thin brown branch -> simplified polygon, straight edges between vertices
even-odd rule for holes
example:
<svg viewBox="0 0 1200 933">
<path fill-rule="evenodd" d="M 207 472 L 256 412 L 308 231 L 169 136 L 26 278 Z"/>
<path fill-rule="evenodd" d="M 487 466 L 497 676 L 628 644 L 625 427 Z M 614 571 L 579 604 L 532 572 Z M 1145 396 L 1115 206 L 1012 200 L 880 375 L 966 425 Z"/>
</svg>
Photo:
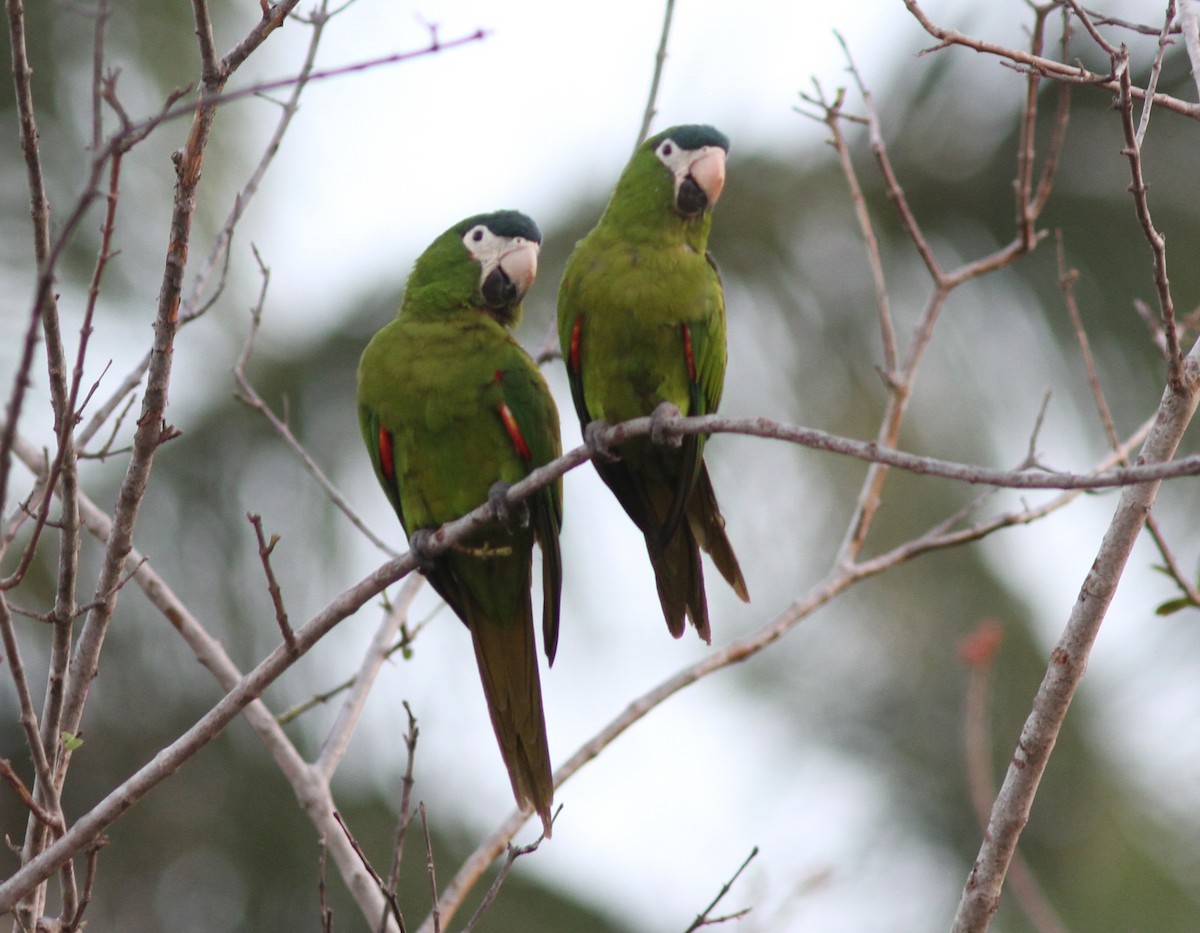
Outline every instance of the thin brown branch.
<svg viewBox="0 0 1200 933">
<path fill-rule="evenodd" d="M 862 79 L 861 75 L 847 48 L 843 46 L 847 61 L 847 69 L 853 77 L 863 101 L 867 124 L 869 145 L 878 165 L 888 195 L 899 217 L 903 228 L 915 247 L 931 278 L 936 283 L 941 283 L 944 277 L 939 264 L 917 221 L 893 167 L 884 139 L 879 117 L 874 107 L 873 98 Z"/>
<path fill-rule="evenodd" d="M 16 793 L 24 805 L 36 819 L 50 828 L 61 832 L 64 828 L 62 818 L 48 811 L 38 803 L 13 769 L 9 760 L 0 758 L 0 776 Z"/>
<path fill-rule="evenodd" d="M 434 35 L 428 44 L 418 49 L 393 53 L 332 68 L 312 71 L 304 79 L 309 82 L 322 81 L 418 59 L 483 40 L 489 35 L 482 28 L 453 39 L 442 40 Z M 298 79 L 296 75 L 284 78 L 258 82 L 230 91 L 225 91 L 207 98 L 207 103 L 216 106 L 225 106 L 236 101 L 291 87 Z M 181 92 L 162 113 L 132 124 L 121 136 L 143 135 L 164 122 L 183 117 L 193 112 L 194 104 L 177 102 Z M 293 8 L 299 0 L 288 0 L 288 8 Z"/>
<path fill-rule="evenodd" d="M 855 81 L 863 100 L 870 147 L 878 164 L 888 196 L 900 217 L 902 226 L 922 260 L 933 283 L 933 292 L 900 364 L 892 366 L 886 376 L 887 402 L 876 437 L 876 445 L 889 448 L 895 447 L 921 362 L 933 336 L 934 328 L 951 291 L 966 282 L 1007 265 L 1036 245 L 1041 236 L 1034 234 L 1027 242 L 1019 237 L 1008 246 L 948 273 L 943 272 L 910 207 L 892 166 L 873 101 L 847 48 L 848 69 Z M 837 564 L 853 563 L 861 552 L 882 499 L 882 491 L 888 472 L 885 464 L 872 464 L 862 485 L 855 509 L 835 560 Z M 847 159 L 842 166 L 852 191 L 858 184 L 851 165 Z M 835 116 L 826 108 L 826 116 Z"/>
<path fill-rule="evenodd" d="M 85 925 L 83 920 L 85 912 L 93 897 L 95 880 L 97 872 L 99 856 L 102 849 L 107 846 L 109 841 L 107 836 L 102 836 L 87 848 L 87 858 L 85 880 L 82 892 L 79 899 L 78 905 L 69 921 L 64 923 L 64 933 L 83 929 Z"/>
<path fill-rule="evenodd" d="M 325 836 L 322 834 L 318 841 L 319 850 L 318 871 L 318 901 L 319 915 L 321 919 L 321 926 L 323 933 L 333 933 L 333 910 L 328 905 L 327 901 L 326 870 L 325 872 L 327 849 Z"/>
<path fill-rule="evenodd" d="M 674 0 L 665 0 L 664 19 L 659 43 L 655 57 L 655 63 L 647 102 L 635 144 L 634 151 L 648 137 L 650 128 L 657 112 L 656 107 L 660 83 L 667 56 L 667 46 L 672 23 L 674 8 Z"/>
<path fill-rule="evenodd" d="M 341 706 L 313 764 L 313 770 L 327 781 L 331 779 L 348 746 L 379 672 L 388 658 L 395 649 L 392 643 L 397 631 L 404 627 L 413 602 L 423 583 L 423 578 L 415 573 L 406 578 L 396 599 L 390 606 L 383 622 L 378 628 L 355 676 L 348 695 Z M 415 723 L 410 723 L 411 728 L 415 728 Z"/>
<path fill-rule="evenodd" d="M 1169 38 L 1175 18 L 1175 0 L 1169 0 L 1162 28 L 1158 37 L 1157 50 L 1143 100 L 1143 105 L 1135 138 L 1138 148 L 1142 145 L 1149 122 L 1154 96 L 1161 75 L 1167 48 L 1173 44 Z"/>
<path fill-rule="evenodd" d="M 954 29 L 938 26 L 928 17 L 917 0 L 904 0 L 905 6 L 925 31 L 938 40 L 938 45 L 926 50 L 927 54 L 957 45 L 972 49 L 1038 72 L 1048 78 L 1059 81 L 1093 85 L 1119 94 L 1119 80 L 1115 74 L 1102 75 L 1091 72 L 1079 64 L 1066 64 L 1051 58 L 1035 56 L 1022 50 L 1001 45 L 965 35 Z M 1200 119 L 1200 103 L 1189 102 L 1166 94 L 1156 93 L 1153 97 L 1153 105 L 1193 119 Z M 1138 87 L 1131 91 L 1134 98 L 1140 100 L 1145 99 L 1145 92 Z"/>
<path fill-rule="evenodd" d="M 959 644 L 959 656 L 967 668 L 969 676 L 964 721 L 964 740 L 970 796 L 982 830 L 986 828 L 989 811 L 996 792 L 992 774 L 992 731 L 990 725 L 990 686 L 995 657 L 1003 637 L 1002 625 L 995 619 L 985 619 Z M 1036 933 L 1066 933 L 1065 928 L 1044 893 L 1027 861 L 1019 851 L 1015 853 L 1010 875 L 1009 889 Z"/>
<path fill-rule="evenodd" d="M 759 853 L 758 847 L 754 846 L 749 854 L 730 878 L 725 882 L 716 896 L 686 929 L 684 933 L 691 933 L 705 926 L 711 926 L 733 919 L 739 919 L 749 913 L 750 907 L 726 916 L 715 918 L 710 917 L 711 913 L 730 890 L 733 885 L 749 864 Z"/>
<path fill-rule="evenodd" d="M 270 557 L 280 538 L 273 534 L 268 542 L 262 528 L 262 515 L 247 513 L 247 517 L 254 529 L 258 547 L 258 552 L 264 571 L 277 622 L 284 641 L 290 648 L 294 648 L 295 637 L 289 622 L 283 602 L 281 590 L 271 564 Z"/>
<path fill-rule="evenodd" d="M 27 679 L 8 601 L 4 593 L 0 591 L 0 634 L 17 697 L 20 714 L 19 719 L 34 766 L 37 783 L 43 786 L 52 786 L 50 756 L 42 739 L 32 694 Z M 54 807 L 46 810 L 58 810 Z"/>
<path fill-rule="evenodd" d="M 237 398 L 264 417 L 271 425 L 301 462 L 330 500 L 367 539 L 386 555 L 395 556 L 397 552 L 370 529 L 354 510 L 292 432 L 286 421 L 275 414 L 258 393 L 245 373 L 261 323 L 263 309 L 271 273 L 255 249 L 255 258 L 259 265 L 262 282 L 258 298 L 251 312 L 251 319 L 244 345 L 233 372 L 240 391 Z"/>
<path fill-rule="evenodd" d="M 1035 134 L 1038 110 L 1038 94 L 1041 77 L 1035 72 L 1030 72 L 1026 84 L 1026 94 L 1019 126 L 1019 138 L 1017 146 L 1017 167 L 1014 185 L 1016 214 L 1015 220 L 1018 236 L 1027 249 L 1032 246 L 1034 234 L 1034 218 L 1030 216 L 1029 209 L 1031 198 L 1035 153 Z M 1040 55 L 1043 47 L 1046 17 L 1050 14 L 1051 7 L 1034 7 L 1034 25 L 1031 32 L 1030 47 L 1033 54 Z"/>
<path fill-rule="evenodd" d="M 422 826 L 427 859 L 426 868 L 431 890 L 431 918 L 433 933 L 441 933 L 442 921 L 439 905 L 434 856 L 427 815 L 425 806 L 423 801 L 418 804 L 418 811 Z M 446 923 L 450 918 L 446 917 Z"/>
<path fill-rule="evenodd" d="M 413 770 L 415 761 L 415 751 L 419 733 L 416 719 L 408 702 L 404 701 L 403 705 L 408 719 L 408 728 L 404 738 L 407 754 L 406 770 L 402 780 L 401 803 L 393 842 L 392 859 L 387 881 L 384 892 L 389 904 L 395 902 L 407 830 L 411 820 L 411 799 L 414 786 Z M 379 933 L 386 933 L 386 924 L 388 915 L 385 911 L 378 926 Z M 416 575 L 411 575 L 408 580 L 416 579 Z"/>
<path fill-rule="evenodd" d="M 1065 143 L 1071 100 L 1071 84 L 1061 81 L 1058 85 L 1056 113 L 1047 145 L 1042 170 L 1032 204 L 1027 208 L 1032 217 L 1040 217 L 1049 199 Z M 1072 33 L 1070 16 L 1064 7 L 1062 16 L 1061 39 L 1061 54 L 1064 60 L 1068 58 Z"/>
<path fill-rule="evenodd" d="M 1057 246 L 1059 281 L 1068 313 L 1080 347 L 1093 397 L 1107 437 L 1114 450 L 1120 449 L 1120 444 L 1116 427 L 1100 381 L 1094 358 L 1074 293 L 1073 284 L 1078 274 L 1075 270 L 1066 270 L 1061 233 L 1059 233 Z M 1191 605 L 1200 606 L 1200 592 L 1183 571 L 1155 516 L 1151 513 L 1147 518 L 1147 527 L 1164 561 L 1166 570 Z M 1156 327 L 1158 322 L 1151 316 L 1147 320 Z M 1129 464 L 1128 457 L 1124 457 L 1121 462 Z M 1152 329 L 1152 334 L 1162 332 Z"/>
<path fill-rule="evenodd" d="M 285 135 L 299 107 L 300 98 L 314 69 L 316 57 L 325 28 L 332 15 L 328 13 L 328 1 L 324 0 L 308 20 L 312 28 L 305 56 L 286 101 L 282 103 L 280 116 L 257 164 L 247 181 L 235 197 L 229 213 L 194 281 L 190 294 L 181 306 L 181 324 L 198 317 L 214 303 L 222 292 L 230 257 L 230 244 L 238 223 L 257 193 L 266 174 L 281 146 Z M 202 305 L 201 301 L 214 270 L 219 263 L 223 269 L 221 280 L 211 297 Z"/>
<path fill-rule="evenodd" d="M 815 97 L 803 97 L 822 110 L 821 120 L 829 128 L 833 145 L 847 183 L 856 218 L 866 249 L 871 274 L 880 329 L 884 377 L 890 384 L 897 379 L 898 354 L 896 337 L 879 243 L 862 188 L 854 168 L 847 141 L 841 127 L 843 119 L 844 91 L 840 88 L 832 101 L 827 100 L 819 84 L 814 81 L 817 93 Z M 835 33 L 845 55 L 849 58 L 849 52 L 842 35 Z"/>
<path fill-rule="evenodd" d="M 1100 32 L 1097 25 L 1093 23 L 1089 13 L 1075 0 L 1065 0 L 1066 6 L 1069 7 L 1083 25 L 1085 30 L 1099 48 L 1111 57 L 1118 54 L 1118 50 Z"/>
<path fill-rule="evenodd" d="M 534 842 L 524 846 L 516 847 L 508 844 L 506 858 L 498 873 L 473 914 L 460 933 L 471 933 L 493 903 L 517 859 L 537 850 L 545 838 L 544 832 Z M 562 809 L 560 805 L 556 813 Z"/>
<path fill-rule="evenodd" d="M 1165 238 L 1155 227 L 1151 216 L 1141 156 L 1133 115 L 1133 101 L 1128 52 L 1123 48 L 1114 54 L 1113 61 L 1120 78 L 1120 91 L 1118 106 L 1126 144 L 1122 152 L 1129 160 L 1131 180 L 1129 190 L 1132 194 L 1138 219 L 1153 256 L 1154 280 L 1159 302 L 1159 312 L 1168 352 L 1168 384 L 1178 392 L 1182 387 L 1182 353 L 1180 348 L 1174 306 L 1168 276 Z"/>
</svg>

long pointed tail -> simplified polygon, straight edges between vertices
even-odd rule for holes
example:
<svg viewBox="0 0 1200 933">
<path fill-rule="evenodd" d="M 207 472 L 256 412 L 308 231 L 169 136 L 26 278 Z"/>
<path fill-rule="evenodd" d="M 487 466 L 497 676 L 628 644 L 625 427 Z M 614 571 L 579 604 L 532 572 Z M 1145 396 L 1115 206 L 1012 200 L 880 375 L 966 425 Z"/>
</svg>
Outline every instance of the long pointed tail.
<svg viewBox="0 0 1200 933">
<path fill-rule="evenodd" d="M 718 570 L 743 602 L 750 602 L 748 590 L 738 562 L 725 531 L 725 521 L 720 511 L 706 466 L 702 465 L 696 486 L 688 505 L 687 520 L 699 547 L 709 554 Z"/>
<path fill-rule="evenodd" d="M 707 552 L 724 578 L 743 601 L 749 601 L 748 590 L 735 554 L 725 532 L 725 525 L 706 468 L 702 464 L 695 488 L 687 504 L 684 522 L 677 528 L 669 541 L 661 542 L 653 532 L 646 535 L 647 548 L 654 569 L 661 606 L 671 634 L 677 638 L 682 635 L 686 618 L 690 620 L 701 638 L 711 644 L 711 636 L 700 551 Z"/>
<path fill-rule="evenodd" d="M 541 818 L 546 836 L 551 836 L 551 812 L 553 801 L 553 783 L 541 694 L 531 609 L 528 600 L 515 618 L 504 620 L 480 619 L 470 625 L 479 670 L 493 727 L 510 779 L 515 799 L 520 807 L 532 807 Z"/>
</svg>

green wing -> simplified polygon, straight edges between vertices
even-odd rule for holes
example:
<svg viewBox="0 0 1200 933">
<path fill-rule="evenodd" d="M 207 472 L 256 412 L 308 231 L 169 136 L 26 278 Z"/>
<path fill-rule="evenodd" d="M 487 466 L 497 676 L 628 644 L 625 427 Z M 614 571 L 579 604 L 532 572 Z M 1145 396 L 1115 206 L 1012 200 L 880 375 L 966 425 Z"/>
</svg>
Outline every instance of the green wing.
<svg viewBox="0 0 1200 933">
<path fill-rule="evenodd" d="M 561 456 L 561 440 L 557 410 L 544 380 L 529 357 L 514 345 L 514 353 L 508 366 L 498 374 L 503 406 L 500 416 L 508 428 L 515 452 L 525 465 L 525 474 Z M 562 481 L 558 478 L 527 499 L 535 536 L 542 552 L 543 568 L 543 627 L 544 649 L 549 660 L 553 661 L 557 647 L 561 598 L 562 570 L 559 537 L 562 521 Z"/>
</svg>

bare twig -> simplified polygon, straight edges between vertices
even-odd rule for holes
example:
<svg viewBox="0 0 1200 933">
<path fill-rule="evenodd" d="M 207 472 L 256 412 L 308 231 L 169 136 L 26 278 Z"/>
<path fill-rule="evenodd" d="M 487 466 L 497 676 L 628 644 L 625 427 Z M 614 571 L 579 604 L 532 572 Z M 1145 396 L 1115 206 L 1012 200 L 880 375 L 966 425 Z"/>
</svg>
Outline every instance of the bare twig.
<svg viewBox="0 0 1200 933">
<path fill-rule="evenodd" d="M 1175 0 L 1169 0 L 1162 28 L 1158 38 L 1158 47 L 1143 100 L 1143 106 L 1135 138 L 1138 149 L 1142 145 L 1149 122 L 1154 96 L 1162 70 L 1167 48 L 1173 44 L 1169 38 L 1175 19 Z"/>
<path fill-rule="evenodd" d="M 508 844 L 506 858 L 496 877 L 473 914 L 460 933 L 470 933 L 495 901 L 500 889 L 518 858 L 536 851 L 545 839 L 544 832 L 534 842 L 524 846 L 516 847 Z"/>
<path fill-rule="evenodd" d="M 276 715 L 276 722 L 282 726 L 286 726 L 311 710 L 330 701 L 355 686 L 359 680 L 358 675 L 352 675 L 328 690 L 320 692 Z M 404 652 L 410 648 L 413 639 L 419 630 L 419 626 L 410 633 L 402 623 L 400 638 L 384 651 L 385 659 L 390 657 L 398 651 Z"/>
<path fill-rule="evenodd" d="M 427 873 L 430 885 L 432 906 L 431 917 L 433 933 L 441 933 L 441 919 L 439 907 L 434 855 L 425 805 L 423 801 L 418 804 L 418 811 L 422 825 L 427 861 Z M 446 917 L 447 923 L 450 917 Z"/>
<path fill-rule="evenodd" d="M 339 710 L 313 766 L 315 771 L 329 781 L 341 760 L 379 672 L 392 650 L 392 642 L 397 631 L 402 627 L 424 579 L 418 575 L 410 575 L 404 582 L 398 595 L 377 631 L 364 657 L 349 694 Z"/>
<path fill-rule="evenodd" d="M 392 862 L 384 891 L 389 903 L 395 900 L 399 879 L 399 874 L 402 861 L 404 844 L 411 817 L 411 797 L 414 785 L 413 771 L 415 760 L 415 751 L 419 733 L 416 719 L 407 701 L 403 702 L 408 721 L 408 727 L 404 740 L 407 752 L 407 763 L 402 782 L 401 804 L 393 843 Z M 387 917 L 386 913 L 380 918 L 379 933 L 385 933 Z M 410 575 L 409 580 L 417 578 Z"/>
<path fill-rule="evenodd" d="M 49 812 L 37 802 L 13 769 L 9 760 L 0 758 L 0 776 L 16 793 L 26 807 L 36 819 L 51 828 L 61 832 L 64 827 L 61 817 Z"/>
<path fill-rule="evenodd" d="M 745 908 L 734 913 L 720 917 L 713 918 L 709 916 L 717 905 L 729 892 L 736 881 L 749 864 L 759 853 L 758 847 L 754 846 L 749 854 L 730 878 L 725 882 L 716 896 L 686 929 L 684 933 L 691 933 L 703 927 L 716 925 L 734 919 L 739 919 L 749 913 L 751 908 Z"/>
<path fill-rule="evenodd" d="M 925 30 L 940 42 L 925 52 L 936 52 L 956 44 L 1012 62 L 1019 66 L 1036 71 L 1048 78 L 1058 81 L 1092 85 L 1116 93 L 1120 91 L 1116 74 L 1102 75 L 1092 72 L 1078 64 L 1066 64 L 1055 59 L 1032 55 L 1022 50 L 1008 47 L 965 35 L 954 29 L 939 26 L 932 22 L 916 0 L 904 0 L 905 6 Z M 1161 93 L 1154 93 L 1153 105 L 1193 119 L 1200 119 L 1200 105 Z M 1133 99 L 1143 100 L 1146 95 L 1142 89 L 1134 88 L 1131 92 Z"/>
<path fill-rule="evenodd" d="M 970 796 L 982 829 L 986 827 L 989 811 L 996 792 L 992 774 L 992 733 L 989 722 L 990 712 L 990 686 L 995 657 L 1003 637 L 1002 626 L 996 619 L 985 619 L 959 644 L 959 656 L 968 670 L 969 676 L 964 723 L 964 740 Z M 1066 933 L 1064 926 L 1046 897 L 1026 859 L 1017 851 L 1014 856 L 1010 876 L 1009 889 L 1037 933 Z"/>
<path fill-rule="evenodd" d="M 1196 0 L 1179 0 L 1179 6 L 1181 30 L 1185 40 L 1185 46 L 1191 66 L 1191 75 L 1199 93 L 1200 91 L 1200 14 L 1197 13 Z"/>
<path fill-rule="evenodd" d="M 270 556 L 280 539 L 277 535 L 272 535 L 268 543 L 263 532 L 261 515 L 247 513 L 247 517 L 254 529 L 258 546 L 258 553 L 263 566 L 268 586 L 268 590 L 275 612 L 276 619 L 285 643 L 294 649 L 294 633 L 289 623 L 286 610 L 283 604 L 282 593 L 270 562 Z"/>
<path fill-rule="evenodd" d="M 183 324 L 199 316 L 218 299 L 224 284 L 224 273 L 221 282 L 207 302 L 200 304 L 214 270 L 223 261 L 223 269 L 227 269 L 230 256 L 230 245 L 236 226 L 255 196 L 282 143 L 293 118 L 298 111 L 300 98 L 313 72 L 317 53 L 325 27 L 334 14 L 328 13 L 328 0 L 324 0 L 308 19 L 312 28 L 304 60 L 292 84 L 288 98 L 281 106 L 281 114 L 254 170 L 234 199 L 230 212 L 215 239 L 204 262 L 195 276 L 192 289 L 181 305 L 180 319 Z"/>
<path fill-rule="evenodd" d="M 327 854 L 326 839 L 323 834 L 318 841 L 319 850 L 318 871 L 318 903 L 319 913 L 323 933 L 333 933 L 333 910 L 328 906 L 326 894 L 326 858 Z"/>
<path fill-rule="evenodd" d="M 1100 381 L 1091 348 L 1074 293 L 1073 285 L 1078 272 L 1066 268 L 1061 232 L 1057 238 L 1058 269 L 1060 288 L 1063 292 L 1065 304 L 1079 345 L 1096 407 L 1106 434 L 1113 449 L 1119 448 L 1120 444 L 1116 427 Z M 1147 517 L 1147 526 L 1164 561 L 1167 573 L 1181 590 L 1190 605 L 1200 606 L 1200 592 L 1183 571 L 1159 526 L 1156 517 L 1152 514 Z M 1158 323 L 1148 311 L 1144 318 L 1156 328 Z M 1153 328 L 1152 333 L 1162 333 Z M 1130 462 L 1125 458 L 1124 463 Z"/>
<path fill-rule="evenodd" d="M 313 477 L 331 501 L 368 540 L 384 553 L 390 556 L 396 556 L 396 551 L 388 545 L 365 524 L 291 431 L 285 420 L 276 415 L 254 388 L 246 373 L 246 367 L 252 354 L 255 340 L 261 323 L 262 313 L 270 277 L 270 272 L 255 249 L 254 254 L 259 265 L 262 282 L 258 299 L 251 313 L 251 322 L 241 354 L 234 368 L 234 376 L 241 392 L 237 398 L 259 413 L 268 421 Z"/>
<path fill-rule="evenodd" d="M 69 922 L 64 925 L 64 933 L 71 931 L 80 930 L 84 927 L 83 918 L 87 908 L 92 900 L 100 853 L 103 848 L 107 846 L 109 841 L 107 836 L 100 836 L 87 850 L 87 856 L 85 880 L 78 904 Z"/>
<path fill-rule="evenodd" d="M 822 113 L 821 119 L 829 129 L 834 147 L 848 185 L 850 196 L 867 252 L 867 259 L 871 273 L 880 328 L 884 378 L 890 384 L 899 378 L 896 334 L 891 314 L 889 297 L 879 243 L 862 188 L 858 181 L 847 142 L 841 128 L 843 118 L 844 91 L 840 88 L 832 101 L 827 100 L 819 84 L 814 81 L 816 97 L 801 95 L 803 99 L 819 107 Z M 850 55 L 841 34 L 835 33 L 843 48 L 844 54 Z"/>
<path fill-rule="evenodd" d="M 634 151 L 648 137 L 650 128 L 657 112 L 656 105 L 660 82 L 667 55 L 667 48 L 674 10 L 674 0 L 665 0 L 664 20 L 660 36 L 660 40 L 655 57 L 655 64 L 647 102 L 635 144 Z"/>
<path fill-rule="evenodd" d="M 1168 383 L 1176 392 L 1182 388 L 1182 356 L 1179 344 L 1174 305 L 1168 277 L 1165 238 L 1155 227 L 1151 216 L 1139 145 L 1133 118 L 1133 98 L 1127 49 L 1122 48 L 1113 55 L 1114 68 L 1119 74 L 1119 110 L 1126 143 L 1123 153 L 1129 161 L 1131 180 L 1130 191 L 1133 197 L 1136 212 L 1145 237 L 1151 248 L 1154 267 L 1154 280 L 1159 301 L 1159 312 L 1167 347 L 1168 361 Z"/>
</svg>

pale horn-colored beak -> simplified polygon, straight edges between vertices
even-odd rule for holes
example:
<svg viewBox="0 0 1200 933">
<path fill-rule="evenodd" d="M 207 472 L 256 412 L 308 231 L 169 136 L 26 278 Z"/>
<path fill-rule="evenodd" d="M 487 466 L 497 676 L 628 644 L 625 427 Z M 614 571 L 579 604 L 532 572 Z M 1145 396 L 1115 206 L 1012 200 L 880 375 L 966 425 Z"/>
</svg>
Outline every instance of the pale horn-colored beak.
<svg viewBox="0 0 1200 933">
<path fill-rule="evenodd" d="M 704 193 L 710 205 L 715 205 L 721 194 L 725 181 L 726 152 L 718 146 L 704 146 L 697 153 L 688 166 L 688 173 Z"/>
<path fill-rule="evenodd" d="M 499 256 L 497 265 L 513 285 L 519 300 L 528 292 L 536 277 L 537 271 L 537 264 L 540 247 L 536 241 L 517 238 L 509 248 Z"/>
</svg>

